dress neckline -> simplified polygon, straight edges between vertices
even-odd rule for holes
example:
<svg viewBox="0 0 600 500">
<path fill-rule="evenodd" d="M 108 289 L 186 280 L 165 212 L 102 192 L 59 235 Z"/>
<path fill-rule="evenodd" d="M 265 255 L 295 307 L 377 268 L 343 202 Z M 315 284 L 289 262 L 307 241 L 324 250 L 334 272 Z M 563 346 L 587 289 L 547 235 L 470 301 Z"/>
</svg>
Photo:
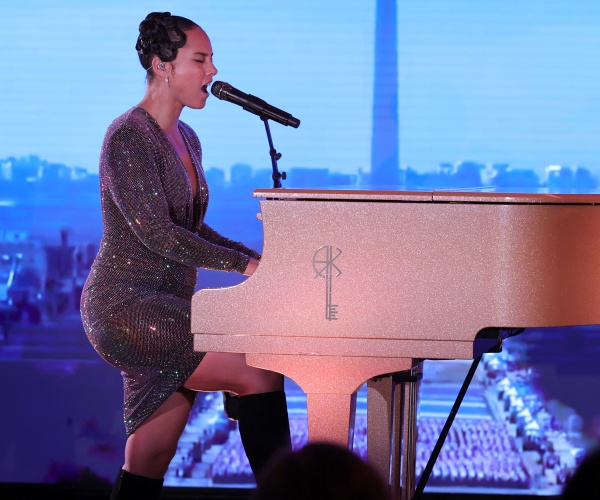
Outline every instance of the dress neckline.
<svg viewBox="0 0 600 500">
<path fill-rule="evenodd" d="M 190 195 L 195 203 L 199 197 L 201 189 L 200 176 L 200 170 L 195 160 L 191 150 L 188 138 L 180 120 L 178 120 L 178 129 L 183 139 L 187 151 L 193 166 L 196 178 L 196 193 L 194 197 L 194 191 L 192 185 L 192 179 L 190 179 L 185 165 L 182 159 L 169 139 L 165 131 L 160 126 L 155 118 L 144 108 L 140 106 L 135 106 L 132 110 L 141 110 L 142 114 L 151 122 L 153 126 L 159 130 L 164 139 L 168 144 L 171 151 L 178 160 L 180 167 L 183 168 L 186 175 L 189 180 Z"/>
<path fill-rule="evenodd" d="M 134 106 L 131 111 L 135 111 L 139 110 L 149 124 L 158 130 L 158 132 L 166 142 L 172 154 L 177 158 L 180 168 L 182 168 L 188 180 L 188 186 L 194 209 L 194 223 L 196 226 L 204 219 L 203 206 L 208 202 L 208 192 L 206 188 L 206 182 L 203 170 L 201 164 L 196 162 L 190 144 L 188 137 L 181 121 L 178 121 L 178 128 L 182 136 L 196 174 L 196 194 L 194 197 L 191 181 L 184 163 L 172 144 L 169 140 L 167 134 L 160 126 L 154 117 L 144 108 L 139 106 Z"/>
</svg>

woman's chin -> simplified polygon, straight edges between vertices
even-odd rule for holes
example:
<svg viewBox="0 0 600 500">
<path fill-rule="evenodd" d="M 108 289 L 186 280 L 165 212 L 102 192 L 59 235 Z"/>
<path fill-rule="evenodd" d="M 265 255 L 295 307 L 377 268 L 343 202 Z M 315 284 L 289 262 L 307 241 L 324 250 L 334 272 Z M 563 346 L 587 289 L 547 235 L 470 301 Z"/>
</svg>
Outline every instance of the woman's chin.
<svg viewBox="0 0 600 500">
<path fill-rule="evenodd" d="M 187 107 L 191 109 L 202 109 L 205 107 L 205 103 L 191 103 L 193 104 L 188 104 Z"/>
</svg>

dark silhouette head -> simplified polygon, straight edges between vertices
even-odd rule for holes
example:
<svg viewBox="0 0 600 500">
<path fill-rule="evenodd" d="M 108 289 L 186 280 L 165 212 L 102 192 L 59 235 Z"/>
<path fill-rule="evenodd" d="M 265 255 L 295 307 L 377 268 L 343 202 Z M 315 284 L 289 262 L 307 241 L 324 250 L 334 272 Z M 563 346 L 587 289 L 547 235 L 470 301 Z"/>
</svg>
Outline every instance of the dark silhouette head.
<svg viewBox="0 0 600 500">
<path fill-rule="evenodd" d="M 592 452 L 587 456 L 576 470 L 573 476 L 567 482 L 562 494 L 561 498 L 567 500 L 600 499 L 600 448 Z"/>
<path fill-rule="evenodd" d="M 311 443 L 299 451 L 283 454 L 269 466 L 259 480 L 254 500 L 390 500 L 389 488 L 373 468 L 352 452 L 338 445 L 327 443 Z"/>
</svg>

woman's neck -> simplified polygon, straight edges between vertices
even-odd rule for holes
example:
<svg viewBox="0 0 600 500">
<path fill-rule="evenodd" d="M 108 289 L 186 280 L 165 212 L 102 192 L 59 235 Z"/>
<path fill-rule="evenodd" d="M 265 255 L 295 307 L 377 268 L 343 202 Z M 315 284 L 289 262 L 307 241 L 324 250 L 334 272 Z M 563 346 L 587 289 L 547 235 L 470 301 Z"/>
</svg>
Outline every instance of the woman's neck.
<svg viewBox="0 0 600 500">
<path fill-rule="evenodd" d="M 174 136 L 178 134 L 178 128 L 179 118 L 183 107 L 177 103 L 174 102 L 165 95 L 163 90 L 155 91 L 149 87 L 144 97 L 138 106 L 146 110 L 156 121 L 168 136 Z"/>
</svg>

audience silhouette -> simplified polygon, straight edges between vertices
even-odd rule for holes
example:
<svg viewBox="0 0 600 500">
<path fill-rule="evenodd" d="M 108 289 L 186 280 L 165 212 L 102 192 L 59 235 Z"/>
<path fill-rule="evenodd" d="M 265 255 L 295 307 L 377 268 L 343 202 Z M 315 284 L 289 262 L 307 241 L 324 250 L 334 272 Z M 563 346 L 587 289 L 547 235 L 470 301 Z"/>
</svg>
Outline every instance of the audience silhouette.
<svg viewBox="0 0 600 500">
<path fill-rule="evenodd" d="M 575 500 L 600 499 L 600 448 L 598 448 L 587 456 L 576 470 L 574 474 L 567 482 L 561 498 L 565 500 Z"/>
<path fill-rule="evenodd" d="M 319 442 L 321 443 L 310 443 L 300 450 L 283 454 L 274 459 L 258 480 L 258 485 L 253 500 L 262 500 L 390 500 L 389 488 L 375 470 L 358 456 L 347 449 L 331 443 Z"/>
</svg>

